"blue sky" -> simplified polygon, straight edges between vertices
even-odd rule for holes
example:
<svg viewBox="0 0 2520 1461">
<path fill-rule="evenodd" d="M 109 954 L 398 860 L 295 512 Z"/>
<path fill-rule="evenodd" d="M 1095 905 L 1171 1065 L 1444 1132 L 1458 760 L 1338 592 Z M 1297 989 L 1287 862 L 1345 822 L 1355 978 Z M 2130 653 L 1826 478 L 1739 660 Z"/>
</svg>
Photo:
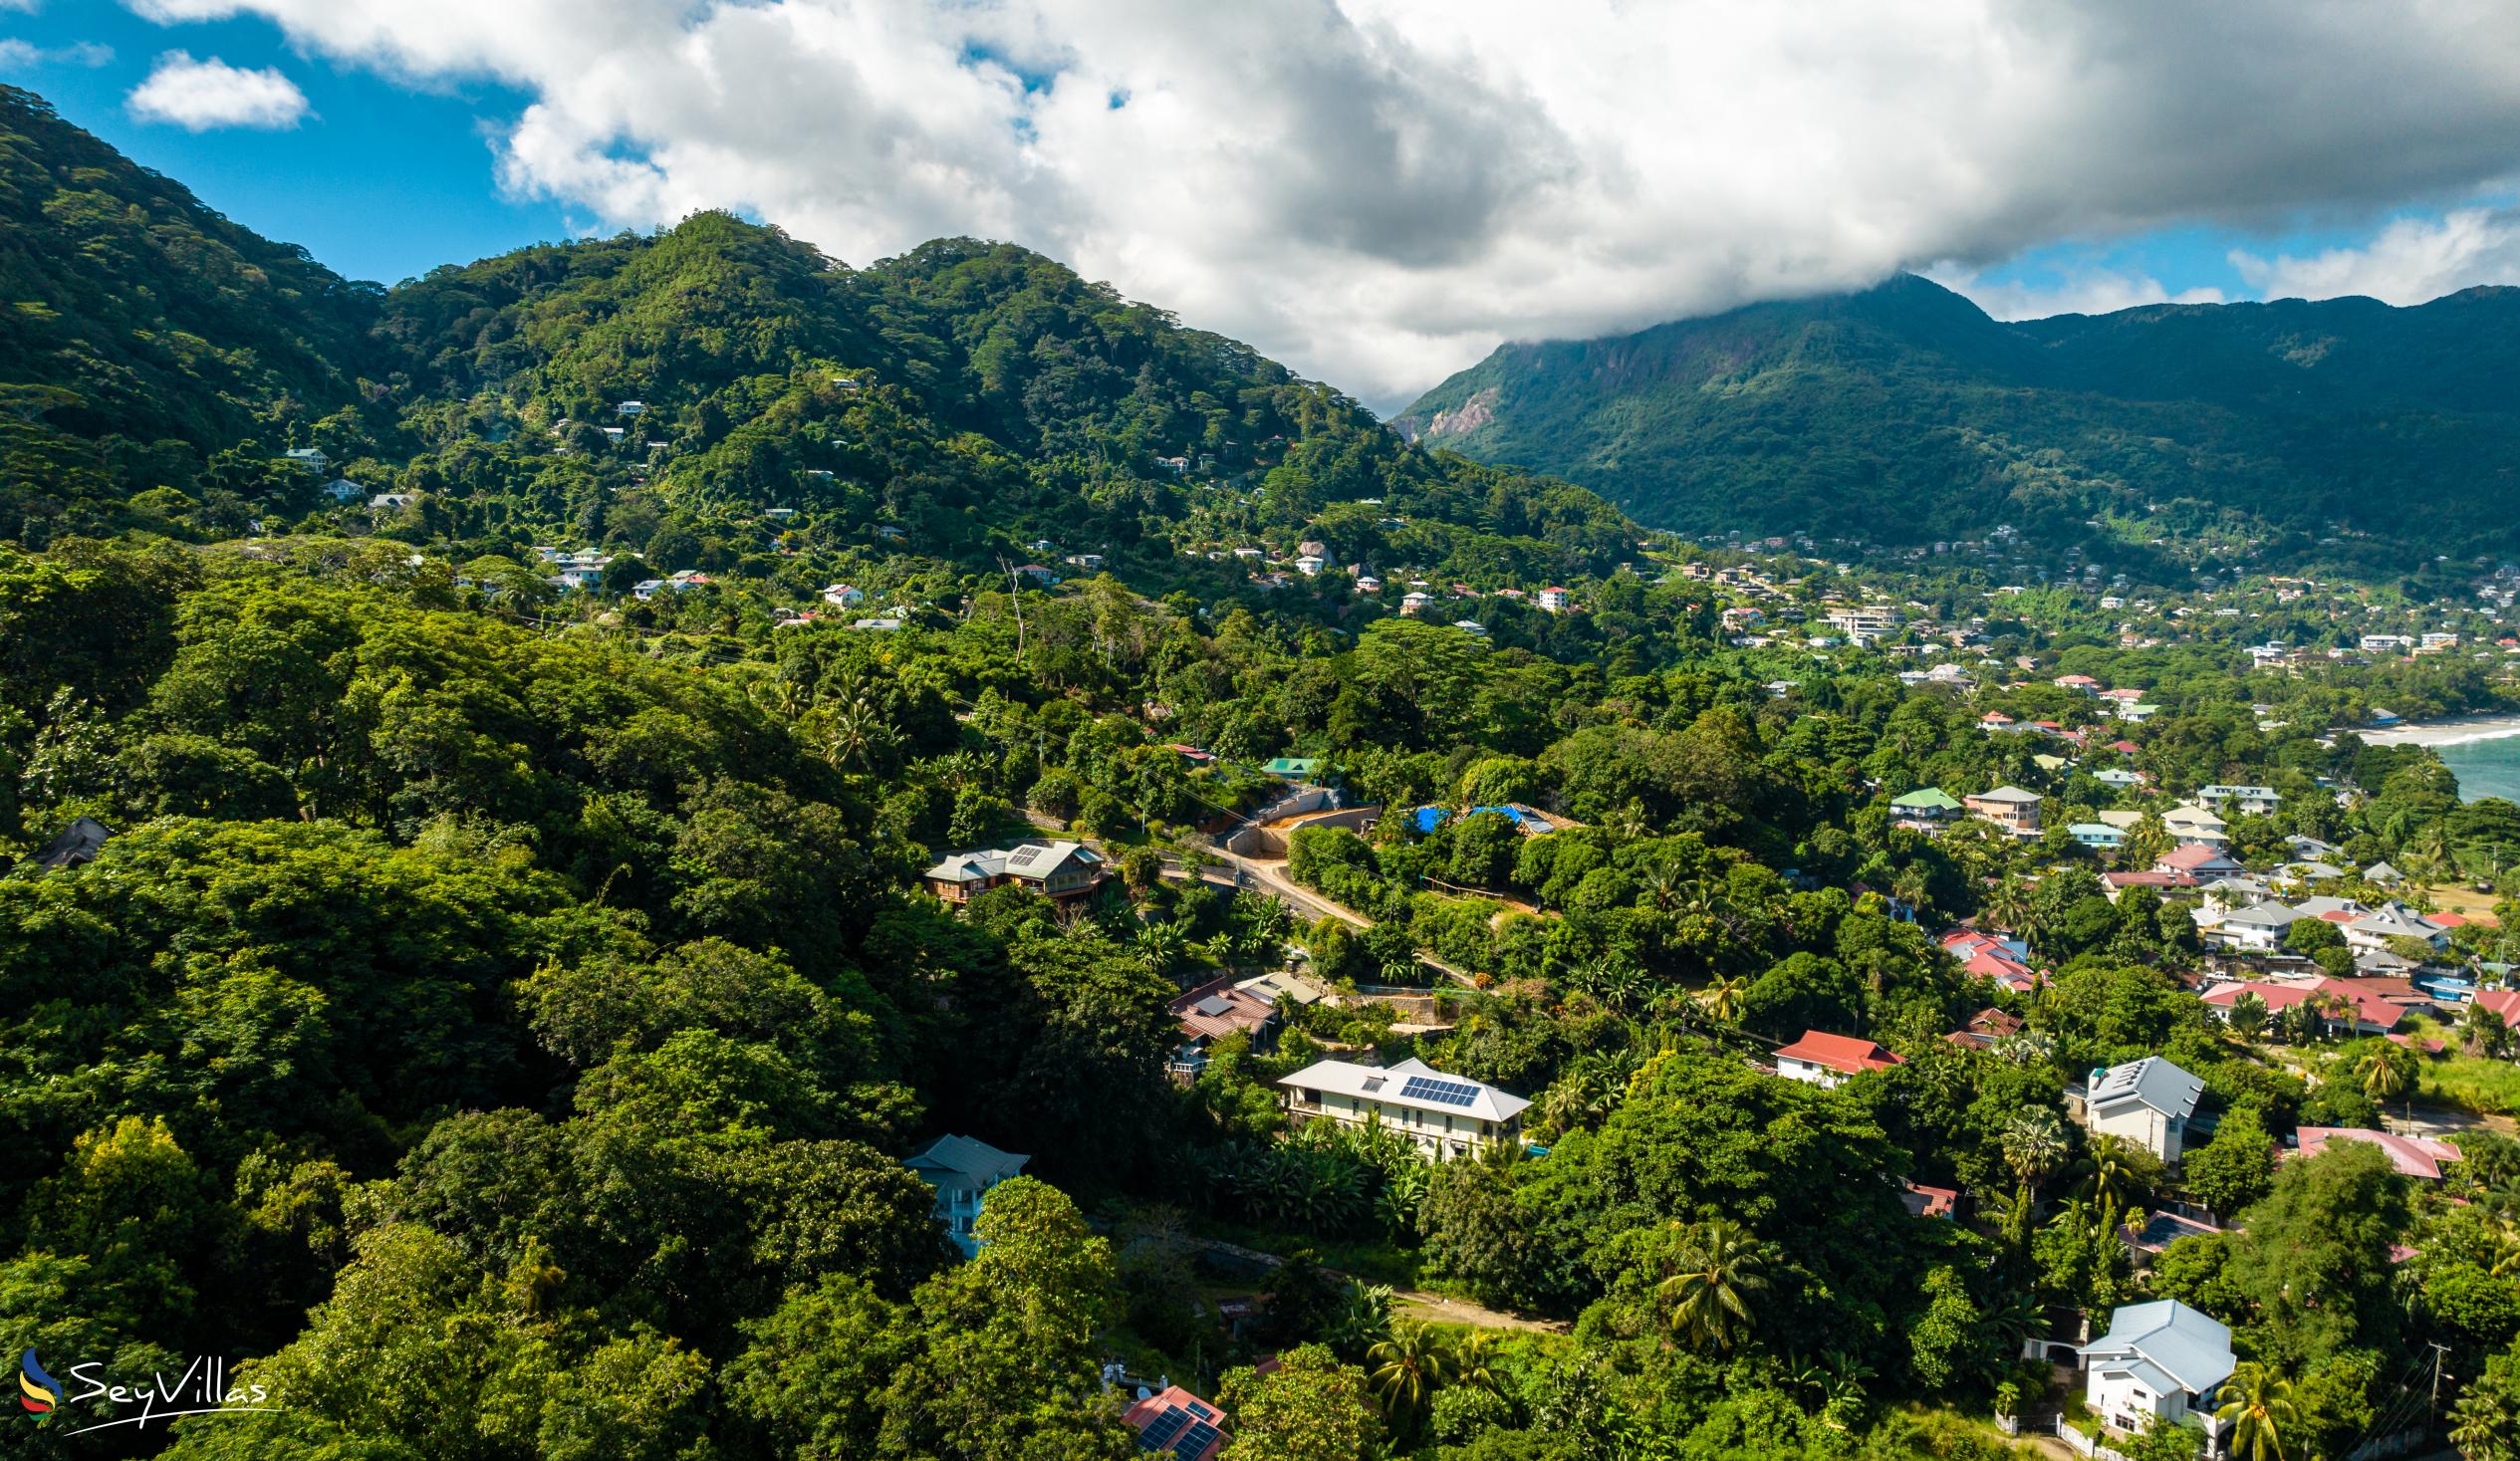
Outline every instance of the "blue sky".
<svg viewBox="0 0 2520 1461">
<path fill-rule="evenodd" d="M 301 244 L 344 275 L 388 282 L 540 240 L 669 223 L 700 207 L 732 207 L 860 265 L 952 233 L 1020 242 L 1390 410 L 1506 340 L 1599 337 L 1759 300 L 1861 287 L 1899 267 L 1926 272 L 2006 318 L 2149 303 L 2362 294 L 2410 305 L 2478 283 L 2520 283 L 2520 14 L 2505 0 L 2433 0 L 2418 13 L 2343 0 L 2050 0 L 2032 8 L 1874 0 L 1834 8 L 1458 0 L 1259 0 L 1232 6 L 1015 0 L 0 0 L 0 79 L 43 93 L 69 118 L 262 234 Z"/>
<path fill-rule="evenodd" d="M 0 69 L 0 80 L 42 94 L 68 119 L 132 158 L 185 184 L 208 205 L 269 237 L 302 245 L 339 274 L 390 283 L 447 262 L 466 262 L 529 243 L 566 237 L 572 231 L 560 205 L 504 197 L 495 180 L 492 139 L 531 100 L 483 78 L 414 89 L 292 54 L 272 25 L 252 18 L 160 27 L 103 0 L 51 0 L 33 15 L 0 13 L 0 36 L 24 40 L 47 54 L 102 44 L 114 53 L 103 66 L 64 54 Z M 177 49 L 246 69 L 277 68 L 303 91 L 313 115 L 291 129 L 220 127 L 197 132 L 129 117 L 124 103 L 161 54 Z"/>
</svg>

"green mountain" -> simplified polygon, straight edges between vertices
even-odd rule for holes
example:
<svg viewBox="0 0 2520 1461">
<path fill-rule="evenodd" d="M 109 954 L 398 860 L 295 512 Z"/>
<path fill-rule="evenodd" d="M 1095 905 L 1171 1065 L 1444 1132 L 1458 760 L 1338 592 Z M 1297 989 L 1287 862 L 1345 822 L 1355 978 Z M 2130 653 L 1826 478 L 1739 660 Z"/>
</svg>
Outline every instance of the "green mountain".
<svg viewBox="0 0 2520 1461">
<path fill-rule="evenodd" d="M 2382 558 L 2516 550 L 2510 495 L 2520 480 L 2520 290 L 2484 287 L 2402 310 L 2364 299 L 2140 309 L 2006 324 L 1923 278 L 1901 276 L 1862 293 L 1753 306 L 1605 340 L 1509 345 L 1427 392 L 1393 423 L 1420 442 L 1564 477 L 1602 491 L 1646 523 L 1687 531 L 1802 532 L 1902 544 L 1976 535 L 2003 523 L 2048 546 L 2085 541 L 2099 551 L 2163 536 L 2260 539 L 2270 556 Z"/>
<path fill-rule="evenodd" d="M 98 505 L 169 482 L 190 487 L 216 451 L 258 432 L 272 435 L 352 401 L 380 290 L 341 279 L 296 248 L 264 240 L 204 206 L 181 185 L 127 161 L 28 92 L 0 85 L 0 538 L 47 536 L 57 519 L 91 515 Z"/>
<path fill-rule="evenodd" d="M 854 269 L 776 230 L 712 212 L 657 233 L 530 247 L 384 289 L 343 281 L 296 249 L 257 238 L 60 119 L 31 93 L 0 89 L 0 539 L 30 545 L 136 529 L 204 540 L 250 533 L 389 537 L 469 559 L 522 559 L 533 543 L 589 544 L 623 557 L 626 583 L 650 570 L 825 580 L 874 548 L 973 569 L 1033 556 L 1040 540 L 1096 554 L 1160 588 L 1191 572 L 1241 583 L 1201 551 L 1266 537 L 1331 537 L 1345 561 L 1411 561 L 1461 577 L 1557 578 L 1605 568 L 1633 543 L 1634 527 L 1590 492 L 1417 451 L 1341 393 L 1015 246 L 952 238 Z M 324 453 L 322 474 L 281 460 L 304 447 Z M 412 499 L 393 513 L 368 509 L 380 492 Z"/>
</svg>

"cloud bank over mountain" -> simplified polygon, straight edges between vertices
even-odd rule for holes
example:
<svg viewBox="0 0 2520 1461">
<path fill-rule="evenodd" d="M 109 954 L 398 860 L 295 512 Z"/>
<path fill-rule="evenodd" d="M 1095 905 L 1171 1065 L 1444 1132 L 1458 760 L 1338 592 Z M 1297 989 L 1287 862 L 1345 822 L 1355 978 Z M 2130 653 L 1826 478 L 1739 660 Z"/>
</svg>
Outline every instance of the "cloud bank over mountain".
<svg viewBox="0 0 2520 1461">
<path fill-rule="evenodd" d="M 502 182 L 608 227 L 652 225 L 706 206 L 735 206 L 861 264 L 948 232 L 1004 236 L 1380 400 L 1399 398 L 1508 339 L 1590 336 L 1763 298 L 1860 286 L 1905 266 L 1963 281 L 2031 246 L 2192 223 L 2273 230 L 2304 216 L 2366 226 L 2419 208 L 2360 250 L 2231 262 L 2265 290 L 2447 288 L 2510 274 L 2512 215 L 2466 206 L 2512 181 L 2511 136 L 2520 132 L 2520 12 L 2490 0 L 2380 7 L 2343 0 L 2245 0 L 2211 8 L 2149 0 L 2031 5 L 1909 0 L 1846 7 L 1355 0 L 1188 7 L 1145 0 L 127 0 L 164 23 L 260 15 L 302 51 L 417 85 L 490 77 L 533 98 L 494 140 Z M 2179 282 L 2102 272 L 2059 294 L 1986 286 L 1998 311 L 2165 298 Z"/>
</svg>

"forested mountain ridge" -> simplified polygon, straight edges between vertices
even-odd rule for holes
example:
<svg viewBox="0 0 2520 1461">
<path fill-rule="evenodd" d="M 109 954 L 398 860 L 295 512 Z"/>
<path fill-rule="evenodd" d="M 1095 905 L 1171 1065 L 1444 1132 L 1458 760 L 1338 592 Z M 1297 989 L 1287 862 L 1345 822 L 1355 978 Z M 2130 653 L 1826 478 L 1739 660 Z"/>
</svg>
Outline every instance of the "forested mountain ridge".
<svg viewBox="0 0 2520 1461">
<path fill-rule="evenodd" d="M 63 122 L 29 93 L 6 92 L 5 182 L 33 205 L 2 224 L 11 338 L 0 367 L 17 406 L 0 441 L 0 537 L 29 543 L 135 528 L 204 540 L 260 534 L 385 535 L 474 560 L 530 561 L 533 544 L 600 547 L 623 560 L 621 580 L 690 568 L 748 577 L 830 574 L 879 536 L 932 561 L 982 567 L 1047 538 L 1175 577 L 1190 543 L 1296 535 L 1332 503 L 1378 499 L 1339 544 L 1351 561 L 1381 550 L 1404 519 L 1412 556 L 1546 579 L 1602 569 L 1629 548 L 1635 529 L 1588 492 L 1414 451 L 1340 393 L 1016 246 L 948 238 L 855 269 L 775 230 L 710 212 L 664 231 L 526 248 L 380 290 L 340 280 L 296 250 L 259 240 Z M 290 447 L 323 452 L 320 474 L 279 460 Z M 369 510 L 378 493 L 412 499 L 386 512 Z"/>
<path fill-rule="evenodd" d="M 2505 504 L 2520 475 L 2520 417 L 2506 386 L 2520 368 L 2520 290 L 2482 287 L 2406 310 L 2366 299 L 2142 307 L 2110 314 L 2003 323 L 1929 280 L 1903 275 L 1859 294 L 1763 304 L 1603 340 L 1509 345 L 1427 392 L 1394 421 L 1416 439 L 1594 486 L 1653 527 L 1857 537 L 1894 545 L 1973 537 L 2006 523 L 2049 547 L 2143 542 L 2164 532 L 2256 538 L 2275 561 L 2423 558 L 2520 550 Z"/>
<path fill-rule="evenodd" d="M 0 538 L 46 536 L 65 510 L 94 514 L 139 491 L 171 483 L 191 487 L 218 450 L 252 434 L 322 417 L 356 398 L 356 377 L 380 290 L 343 280 L 297 248 L 268 242 L 205 207 L 178 183 L 130 163 L 26 91 L 0 85 Z"/>
<path fill-rule="evenodd" d="M 954 238 L 853 269 L 773 230 L 706 213 L 659 233 L 536 248 L 433 273 L 354 310 L 355 392 L 319 415 L 284 398 L 43 513 L 0 551 L 0 1349 L 23 1367 L 0 1453 L 129 1461 L 1131 1461 L 1138 1378 L 1194 1390 L 1238 1461 L 2014 1461 L 1991 1416 L 2054 1406 L 2055 1366 L 2019 1358 L 2056 1313 L 2174 1298 L 2210 1315 L 2289 1393 L 2285 1453 L 2345 1455 L 2440 1382 L 2463 1432 L 2502 1442 L 2520 1401 L 2520 1144 L 2476 1127 L 2430 1191 L 2364 1142 L 2279 1161 L 2296 1132 L 2379 1126 L 2381 1104 L 2510 1052 L 2498 1021 L 2355 1040 L 2305 1005 L 2225 1019 L 2198 997 L 2199 922 L 2081 838 L 2107 811 L 2138 811 L 2129 843 L 2168 845 L 2164 809 L 2214 783 L 2267 789 L 2274 810 L 2227 823 L 2231 854 L 2270 876 L 2319 838 L 2343 891 L 2377 902 L 2462 871 L 2506 896 L 2412 957 L 2479 974 L 2520 960 L 2520 807 L 2464 803 L 2438 758 L 2324 728 L 2511 706 L 2498 654 L 2257 662 L 2240 635 L 2347 636 L 2312 598 L 2141 648 L 2059 589 L 1987 601 L 1979 583 L 1651 545 L 1589 490 L 1410 446 L 1341 395 L 1016 247 Z M 1322 1058 L 1428 1067 L 1528 1103 L 1481 1157 L 1428 1162 L 1433 1126 L 1304 1121 L 1282 1082 Z M 2068 1114 L 2085 1073 L 2156 1055 L 2198 1077 L 2215 1134 L 2174 1171 Z M 1350 911 L 1303 925 L 1265 866 L 1219 877 L 1217 829 L 1286 797 L 1290 761 L 1375 821 L 1292 830 L 1280 874 Z M 949 901 L 925 869 L 1056 830 L 1104 858 L 1071 898 L 1006 884 Z M 912 1158 L 944 1134 L 1023 1154 L 957 1245 Z M 1901 792 L 2008 786 L 2047 798 L 2038 836 L 1902 816 Z M 162 1423 L 84 1385 L 169 1386 L 208 1362 L 271 1399 Z M 1830 1087 L 1777 1075 L 1776 1048 L 1812 1030 L 1877 1042 L 1902 1059 Z M 2137 1269 L 2126 1220 L 2174 1200 L 2228 1222 Z M 1821 646 L 1828 607 L 1915 595 L 1897 643 Z M 2011 932 L 2022 978 L 1963 964 L 1933 928 Z M 1207 999 L 1275 987 L 1271 1024 L 1206 1040 Z M 2124 720 L 2072 676 L 2142 688 L 2150 716 Z M 2199 1437 L 2153 1427 L 2128 1455 L 2192 1461 Z M 1755 602 L 1798 629 L 1760 645 L 1725 614 Z M 1463 1296 L 1551 1322 L 1465 1329 Z"/>
</svg>

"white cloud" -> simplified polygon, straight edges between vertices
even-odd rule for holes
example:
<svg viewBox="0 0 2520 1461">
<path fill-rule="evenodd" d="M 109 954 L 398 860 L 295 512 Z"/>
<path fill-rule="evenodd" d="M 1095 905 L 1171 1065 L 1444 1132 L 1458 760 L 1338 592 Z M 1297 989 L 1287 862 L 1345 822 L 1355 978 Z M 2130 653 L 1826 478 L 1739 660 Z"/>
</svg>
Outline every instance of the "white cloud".
<svg viewBox="0 0 2520 1461">
<path fill-rule="evenodd" d="M 40 8 L 41 0 L 0 0 L 0 12 L 11 12 L 33 14 Z"/>
<path fill-rule="evenodd" d="M 0 39 L 0 69 L 15 69 L 58 63 L 90 68 L 101 67 L 111 63 L 115 54 L 111 46 L 90 42 L 82 42 L 54 48 L 42 48 L 21 39 Z M 6 0 L 0 0 L 0 7 L 5 7 Z"/>
<path fill-rule="evenodd" d="M 2269 260 L 2241 249 L 2230 253 L 2230 263 L 2251 288 L 2266 298 L 2323 299 L 2359 294 L 2401 305 L 2421 303 L 2478 283 L 2520 283 L 2520 206 L 2456 208 L 2435 219 L 2403 218 L 2393 221 L 2364 246 L 2333 248 L 2305 258 L 2282 254 Z"/>
<path fill-rule="evenodd" d="M 1980 271 L 1944 263 L 1924 272 L 1938 283 L 1967 296 L 1994 318 L 2002 320 L 2040 319 L 2065 314 L 2099 315 L 2149 304 L 2217 304 L 2227 302 L 2223 291 L 2210 286 L 2174 291 L 2150 275 L 2099 267 L 2061 270 L 2048 282 L 2027 282 L 2017 279 L 1989 280 Z"/>
<path fill-rule="evenodd" d="M 506 185 L 616 226 L 653 224 L 711 204 L 748 209 L 858 264 L 950 232 L 1012 238 L 1386 404 L 1510 338 L 1591 335 L 1783 294 L 1849 287 L 1937 259 L 1970 272 L 2057 237 L 2105 238 L 2178 222 L 2270 227 L 2307 210 L 2347 218 L 2464 193 L 2505 172 L 2520 117 L 2520 14 L 2503 0 L 2431 0 L 2413 9 L 2343 0 L 2093 0 L 2025 7 L 1994 0 L 1895 0 L 1837 7 L 1504 0 L 1260 0 L 1227 7 L 1116 0 L 126 0 L 162 22 L 263 15 L 302 48 L 411 81 L 490 76 L 534 98 L 498 141 Z M 2066 280 L 2053 302 L 2091 304 L 2161 291 L 2148 279 Z"/>
<path fill-rule="evenodd" d="M 294 83 L 275 69 L 249 70 L 231 67 L 215 57 L 200 62 L 181 50 L 161 55 L 149 76 L 126 97 L 126 107 L 136 120 L 168 122 L 192 131 L 234 126 L 282 130 L 296 125 L 309 112 L 307 100 Z"/>
</svg>

